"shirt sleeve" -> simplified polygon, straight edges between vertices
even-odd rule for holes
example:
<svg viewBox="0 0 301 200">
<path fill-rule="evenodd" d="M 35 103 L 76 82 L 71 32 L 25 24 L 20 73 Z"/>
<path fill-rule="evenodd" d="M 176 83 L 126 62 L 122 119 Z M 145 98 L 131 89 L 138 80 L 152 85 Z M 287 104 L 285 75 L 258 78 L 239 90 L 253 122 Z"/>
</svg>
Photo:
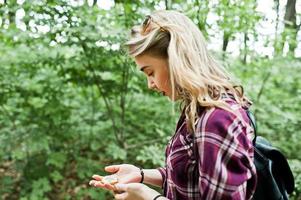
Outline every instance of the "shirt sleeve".
<svg viewBox="0 0 301 200">
<path fill-rule="evenodd" d="M 156 169 L 160 172 L 160 173 L 162 177 L 162 187 L 163 187 L 166 180 L 166 168 L 164 167 L 160 167 Z"/>
<path fill-rule="evenodd" d="M 256 181 L 256 170 L 253 161 L 253 147 L 252 143 L 247 136 L 249 128 L 240 118 L 229 112 L 221 109 L 216 108 L 208 111 L 199 121 L 197 125 L 196 136 L 196 143 L 198 151 L 199 186 L 202 199 L 219 199 L 228 200 L 226 199 L 241 200 L 250 199 L 255 189 Z"/>
</svg>

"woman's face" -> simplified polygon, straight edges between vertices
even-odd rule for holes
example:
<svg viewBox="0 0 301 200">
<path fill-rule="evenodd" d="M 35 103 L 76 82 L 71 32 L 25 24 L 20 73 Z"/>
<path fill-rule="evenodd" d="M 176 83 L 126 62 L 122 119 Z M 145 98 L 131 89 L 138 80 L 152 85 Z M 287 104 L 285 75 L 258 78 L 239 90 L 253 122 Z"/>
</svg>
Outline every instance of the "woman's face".
<svg viewBox="0 0 301 200">
<path fill-rule="evenodd" d="M 151 56 L 144 54 L 145 55 L 140 55 L 135 57 L 135 61 L 139 69 L 146 75 L 148 84 L 148 88 L 156 91 L 161 93 L 162 95 L 167 96 L 171 99 L 172 97 L 172 93 L 171 86 L 169 78 L 168 61 L 167 59 L 164 59 Z"/>
</svg>

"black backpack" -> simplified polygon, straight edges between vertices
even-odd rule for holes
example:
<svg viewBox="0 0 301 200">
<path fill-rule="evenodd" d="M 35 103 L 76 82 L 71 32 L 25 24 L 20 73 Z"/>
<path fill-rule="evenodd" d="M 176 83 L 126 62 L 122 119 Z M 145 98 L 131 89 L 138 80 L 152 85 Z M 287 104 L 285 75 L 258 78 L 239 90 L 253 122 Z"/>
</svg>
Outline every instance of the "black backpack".
<svg viewBox="0 0 301 200">
<path fill-rule="evenodd" d="M 255 135 L 253 142 L 254 148 L 254 160 L 257 172 L 257 184 L 255 193 L 253 197 L 254 200 L 288 200 L 288 194 L 291 194 L 294 190 L 295 184 L 293 175 L 286 158 L 281 152 L 280 150 L 274 147 L 264 138 L 257 135 L 256 128 L 256 124 L 254 116 L 250 111 L 247 111 L 250 121 L 254 129 Z"/>
</svg>

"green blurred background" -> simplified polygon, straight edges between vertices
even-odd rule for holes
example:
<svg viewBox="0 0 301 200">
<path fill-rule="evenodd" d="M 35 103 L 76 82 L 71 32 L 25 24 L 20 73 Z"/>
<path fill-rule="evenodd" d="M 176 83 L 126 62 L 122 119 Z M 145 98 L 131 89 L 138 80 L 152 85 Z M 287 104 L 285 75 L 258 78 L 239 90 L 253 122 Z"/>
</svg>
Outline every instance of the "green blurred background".
<svg viewBox="0 0 301 200">
<path fill-rule="evenodd" d="M 122 44 L 127 40 L 131 26 L 142 22 L 145 15 L 157 9 L 172 9 L 180 11 L 189 16 L 203 32 L 208 41 L 208 46 L 212 52 L 233 74 L 238 82 L 243 84 L 246 92 L 254 104 L 252 108 L 258 121 L 259 134 L 266 137 L 276 146 L 282 149 L 288 158 L 296 179 L 296 190 L 290 199 L 301 200 L 301 49 L 300 40 L 301 2 L 294 0 L 195 0 L 185 1 L 175 0 L 131 1 L 127 0 L 101 1 L 66 0 L 62 1 L 46 0 L 0 0 L 0 169 L 0 198 L 12 200 L 17 199 L 27 200 L 54 199 L 112 199 L 111 194 L 87 186 L 92 174 L 104 174 L 103 166 L 119 163 L 132 163 L 147 169 L 164 165 L 164 152 L 166 143 L 173 133 L 179 113 L 173 111 L 173 105 L 165 98 L 148 90 L 145 78 L 135 67 L 133 61 L 128 57 Z"/>
</svg>

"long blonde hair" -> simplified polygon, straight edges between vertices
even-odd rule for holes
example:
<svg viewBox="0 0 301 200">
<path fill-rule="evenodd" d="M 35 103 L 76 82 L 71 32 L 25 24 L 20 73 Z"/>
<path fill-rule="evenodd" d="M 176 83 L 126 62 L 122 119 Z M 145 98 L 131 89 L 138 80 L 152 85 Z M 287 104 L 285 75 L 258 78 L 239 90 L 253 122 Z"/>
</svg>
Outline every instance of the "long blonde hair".
<svg viewBox="0 0 301 200">
<path fill-rule="evenodd" d="M 195 131 L 194 123 L 198 114 L 198 107 L 200 106 L 205 108 L 218 107 L 229 110 L 229 106 L 221 99 L 223 94 L 231 93 L 237 102 L 242 104 L 245 98 L 243 94 L 242 87 L 238 89 L 232 82 L 229 75 L 224 68 L 219 65 L 216 60 L 212 57 L 207 49 L 205 40 L 202 33 L 194 23 L 187 17 L 183 14 L 175 11 L 165 10 L 160 11 L 156 11 L 148 17 L 151 21 L 147 24 L 133 27 L 132 32 L 132 37 L 126 44 L 129 50 L 129 54 L 134 57 L 145 54 L 162 58 L 168 59 L 169 66 L 170 82 L 172 90 L 172 100 L 177 96 L 182 100 L 184 106 L 186 118 L 188 122 L 188 129 L 191 133 Z"/>
</svg>

